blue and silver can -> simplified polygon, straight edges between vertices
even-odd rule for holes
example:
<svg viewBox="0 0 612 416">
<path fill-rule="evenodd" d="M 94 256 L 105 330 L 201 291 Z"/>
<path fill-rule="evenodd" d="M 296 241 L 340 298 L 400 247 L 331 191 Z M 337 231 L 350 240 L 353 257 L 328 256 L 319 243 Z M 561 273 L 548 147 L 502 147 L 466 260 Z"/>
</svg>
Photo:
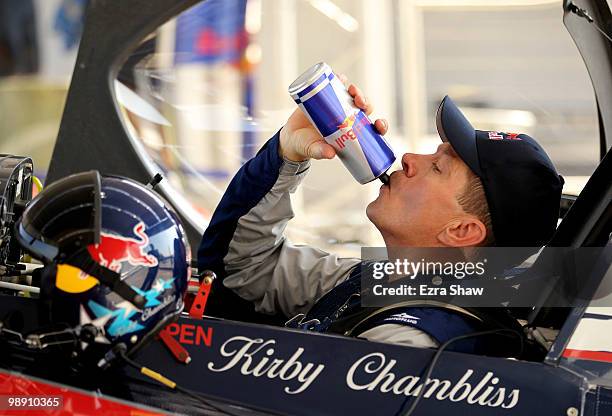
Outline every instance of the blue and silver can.
<svg viewBox="0 0 612 416">
<path fill-rule="evenodd" d="M 342 83 L 326 63 L 321 62 L 308 69 L 289 86 L 289 93 L 310 121 L 329 144 L 334 147 L 338 156 L 352 175 L 359 183 L 364 184 L 379 178 L 384 182 L 387 177 L 386 172 L 396 159 L 392 150 L 383 137 L 376 130 L 366 114 L 354 105 L 353 100 Z"/>
</svg>

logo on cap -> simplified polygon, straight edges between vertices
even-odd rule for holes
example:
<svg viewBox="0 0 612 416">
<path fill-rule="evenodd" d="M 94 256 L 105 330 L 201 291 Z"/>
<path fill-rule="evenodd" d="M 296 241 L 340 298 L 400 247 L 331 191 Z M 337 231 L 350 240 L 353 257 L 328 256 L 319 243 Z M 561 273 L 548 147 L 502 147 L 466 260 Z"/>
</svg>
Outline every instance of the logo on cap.
<svg viewBox="0 0 612 416">
<path fill-rule="evenodd" d="M 494 131 L 489 131 L 488 134 L 488 138 L 491 140 L 516 140 L 521 141 L 521 139 L 517 136 L 520 134 L 516 133 L 502 133 Z"/>
</svg>

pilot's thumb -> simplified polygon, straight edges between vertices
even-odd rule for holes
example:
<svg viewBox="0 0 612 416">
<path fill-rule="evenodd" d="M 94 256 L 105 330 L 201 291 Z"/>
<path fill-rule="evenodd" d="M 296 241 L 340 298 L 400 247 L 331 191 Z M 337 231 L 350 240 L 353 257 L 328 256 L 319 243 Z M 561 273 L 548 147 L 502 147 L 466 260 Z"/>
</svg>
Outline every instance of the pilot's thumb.
<svg viewBox="0 0 612 416">
<path fill-rule="evenodd" d="M 336 155 L 334 148 L 323 140 L 316 140 L 318 141 L 311 142 L 308 147 L 306 153 L 309 158 L 316 159 L 331 159 Z"/>
</svg>

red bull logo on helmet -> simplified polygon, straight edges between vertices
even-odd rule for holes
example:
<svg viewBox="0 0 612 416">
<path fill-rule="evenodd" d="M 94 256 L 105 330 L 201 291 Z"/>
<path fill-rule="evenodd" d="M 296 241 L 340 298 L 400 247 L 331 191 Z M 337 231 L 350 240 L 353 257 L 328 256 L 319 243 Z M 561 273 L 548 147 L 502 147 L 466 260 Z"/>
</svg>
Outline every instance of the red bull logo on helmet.
<svg viewBox="0 0 612 416">
<path fill-rule="evenodd" d="M 344 132 L 334 141 L 339 149 L 344 149 L 346 145 L 345 142 L 349 140 L 357 140 L 361 130 L 362 130 L 365 125 L 369 124 L 369 121 L 362 112 L 357 112 L 345 118 L 342 123 L 338 125 L 338 129 Z"/>
<path fill-rule="evenodd" d="M 149 239 L 145 232 L 145 223 L 139 222 L 133 229 L 133 233 L 135 237 L 127 237 L 101 232 L 100 243 L 88 246 L 88 250 L 93 259 L 102 266 L 114 271 L 120 273 L 122 267 L 122 263 L 126 261 L 132 265 L 141 265 L 153 267 L 158 265 L 157 258 L 146 253 L 144 249 L 149 243 Z"/>
</svg>

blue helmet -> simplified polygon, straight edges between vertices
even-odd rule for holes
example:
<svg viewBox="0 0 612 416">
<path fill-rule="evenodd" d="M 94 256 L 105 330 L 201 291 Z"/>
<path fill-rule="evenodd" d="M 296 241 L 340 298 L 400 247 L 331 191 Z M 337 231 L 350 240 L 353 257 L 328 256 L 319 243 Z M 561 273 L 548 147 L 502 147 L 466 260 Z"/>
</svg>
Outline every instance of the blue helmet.
<svg viewBox="0 0 612 416">
<path fill-rule="evenodd" d="M 129 353 L 141 346 L 154 334 L 181 313 L 190 272 L 190 252 L 185 233 L 177 216 L 161 197 L 145 186 L 127 178 L 100 175 L 96 170 L 66 177 L 45 188 L 26 208 L 15 229 L 20 245 L 45 265 L 41 275 L 41 300 L 49 304 L 51 323 L 66 322 L 75 336 L 74 346 L 78 353 L 93 355 L 97 363 L 101 355 L 122 343 Z"/>
</svg>

